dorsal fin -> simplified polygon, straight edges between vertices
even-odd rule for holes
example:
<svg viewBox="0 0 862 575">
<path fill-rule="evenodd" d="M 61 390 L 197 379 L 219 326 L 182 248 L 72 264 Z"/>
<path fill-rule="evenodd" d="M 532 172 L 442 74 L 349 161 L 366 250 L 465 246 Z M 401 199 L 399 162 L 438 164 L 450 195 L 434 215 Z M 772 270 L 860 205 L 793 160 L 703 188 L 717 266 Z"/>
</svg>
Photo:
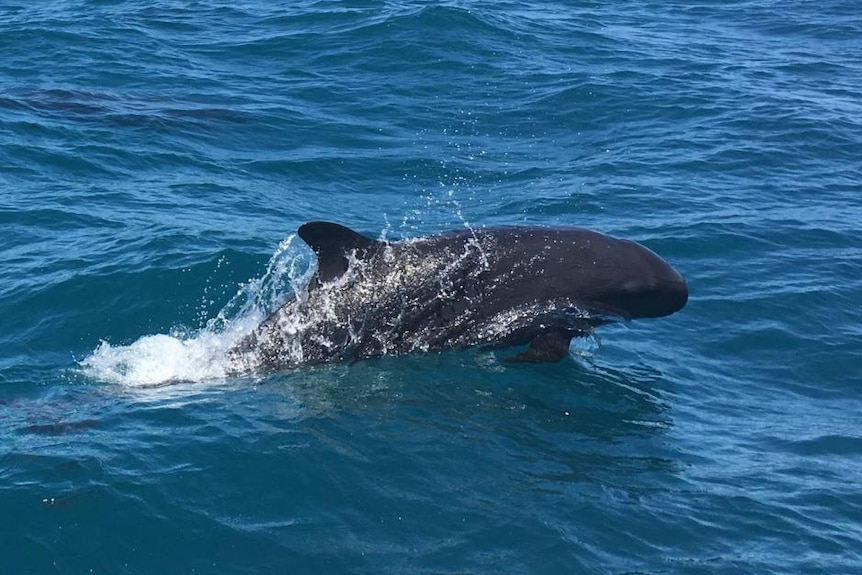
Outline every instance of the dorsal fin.
<svg viewBox="0 0 862 575">
<path fill-rule="evenodd" d="M 298 230 L 298 234 L 302 240 L 310 246 L 317 256 L 318 260 L 318 279 L 322 282 L 332 281 L 343 274 L 347 269 L 349 264 L 347 255 L 355 252 L 355 257 L 362 259 L 370 256 L 382 242 L 376 241 L 339 224 L 318 221 L 305 223 Z"/>
</svg>

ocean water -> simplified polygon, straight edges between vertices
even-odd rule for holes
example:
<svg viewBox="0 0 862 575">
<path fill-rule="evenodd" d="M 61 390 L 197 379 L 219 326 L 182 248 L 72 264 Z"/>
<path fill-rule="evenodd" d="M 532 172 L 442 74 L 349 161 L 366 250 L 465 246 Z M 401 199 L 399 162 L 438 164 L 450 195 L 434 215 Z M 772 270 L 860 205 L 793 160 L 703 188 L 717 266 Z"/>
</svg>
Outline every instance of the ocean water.
<svg viewBox="0 0 862 575">
<path fill-rule="evenodd" d="M 857 2 L 516 2 L 246 1 L 0 1 L 0 574 L 297 573 L 617 573 L 621 574 L 862 573 L 862 10 Z M 574 342 L 569 359 L 553 365 L 508 365 L 505 351 L 466 350 L 240 376 L 226 375 L 223 350 L 300 286 L 314 259 L 293 233 L 308 220 L 334 220 L 375 237 L 402 239 L 453 229 L 511 224 L 576 225 L 639 241 L 668 259 L 690 282 L 690 304 L 673 317 L 602 327 L 594 338 Z"/>
</svg>

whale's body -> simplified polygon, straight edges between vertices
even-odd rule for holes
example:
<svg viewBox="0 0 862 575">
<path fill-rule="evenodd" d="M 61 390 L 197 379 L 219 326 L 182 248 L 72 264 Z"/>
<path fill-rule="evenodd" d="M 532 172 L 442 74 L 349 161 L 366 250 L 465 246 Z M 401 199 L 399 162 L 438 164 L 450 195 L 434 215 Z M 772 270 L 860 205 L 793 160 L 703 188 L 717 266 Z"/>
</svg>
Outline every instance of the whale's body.
<svg viewBox="0 0 862 575">
<path fill-rule="evenodd" d="M 392 242 L 374 240 L 337 224 L 313 221 L 300 227 L 298 234 L 318 256 L 318 267 L 306 291 L 298 294 L 264 321 L 232 351 L 236 356 L 250 358 L 253 365 L 273 370 L 305 365 L 476 346 L 506 347 L 531 343 L 528 349 L 510 359 L 517 361 L 556 361 L 567 355 L 571 338 L 589 333 L 599 325 L 613 320 L 660 317 L 680 310 L 688 300 L 687 286 L 681 275 L 655 253 L 637 243 L 578 228 L 509 227 L 456 231 L 420 239 Z"/>
</svg>

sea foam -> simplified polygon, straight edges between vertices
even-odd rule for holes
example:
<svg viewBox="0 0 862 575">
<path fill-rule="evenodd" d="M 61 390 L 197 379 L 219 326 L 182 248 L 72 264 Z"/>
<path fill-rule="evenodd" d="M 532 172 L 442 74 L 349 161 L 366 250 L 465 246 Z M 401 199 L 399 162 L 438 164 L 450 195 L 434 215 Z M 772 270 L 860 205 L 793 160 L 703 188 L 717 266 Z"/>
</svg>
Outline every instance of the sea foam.
<svg viewBox="0 0 862 575">
<path fill-rule="evenodd" d="M 221 381 L 231 376 L 253 370 L 246 358 L 238 358 L 228 353 L 270 313 L 284 302 L 285 297 L 292 297 L 303 292 L 315 268 L 310 251 L 294 242 L 296 236 L 292 235 L 282 241 L 271 258 L 263 275 L 240 285 L 236 295 L 201 329 L 188 333 L 179 330 L 166 334 L 145 335 L 128 345 L 115 345 L 104 340 L 79 365 L 85 375 L 95 380 L 127 386 L 149 387 L 179 382 L 192 382 Z"/>
</svg>

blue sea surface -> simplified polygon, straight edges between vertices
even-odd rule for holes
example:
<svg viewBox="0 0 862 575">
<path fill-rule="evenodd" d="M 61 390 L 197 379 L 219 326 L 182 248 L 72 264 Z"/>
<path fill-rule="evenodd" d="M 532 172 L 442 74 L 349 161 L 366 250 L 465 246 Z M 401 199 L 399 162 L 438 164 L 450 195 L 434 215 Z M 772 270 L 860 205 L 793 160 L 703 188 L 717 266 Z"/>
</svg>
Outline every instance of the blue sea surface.
<svg viewBox="0 0 862 575">
<path fill-rule="evenodd" d="M 598 2 L 387 2 L 376 0 L 181 2 L 170 0 L 0 1 L 0 574 L 381 573 L 862 574 L 862 10 L 857 1 Z M 315 264 L 294 230 L 309 220 L 335 220 L 371 236 L 399 240 L 448 230 L 513 224 L 581 226 L 641 242 L 671 262 L 689 280 L 690 304 L 672 317 L 602 327 L 559 364 L 509 365 L 509 351 L 461 350 L 243 376 L 228 375 L 223 352 L 242 331 L 287 299 Z"/>
</svg>

